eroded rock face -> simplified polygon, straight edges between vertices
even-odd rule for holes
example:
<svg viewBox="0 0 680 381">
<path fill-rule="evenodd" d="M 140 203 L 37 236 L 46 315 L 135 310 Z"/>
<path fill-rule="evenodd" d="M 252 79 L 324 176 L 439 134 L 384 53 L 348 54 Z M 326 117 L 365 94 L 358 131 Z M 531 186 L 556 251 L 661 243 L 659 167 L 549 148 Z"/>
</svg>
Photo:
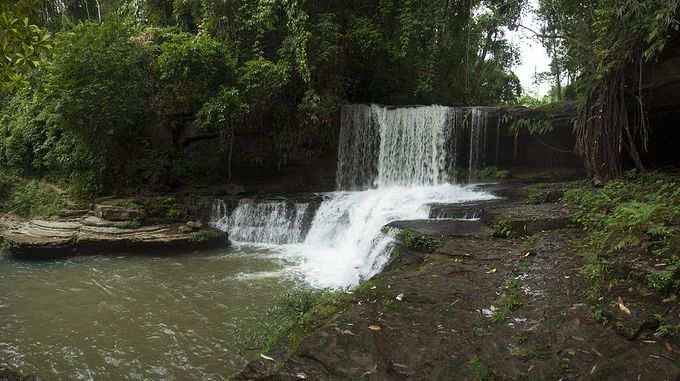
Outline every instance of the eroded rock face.
<svg viewBox="0 0 680 381">
<path fill-rule="evenodd" d="M 58 221 L 33 220 L 17 223 L 0 233 L 8 245 L 10 252 L 16 256 L 28 259 L 61 257 L 82 254 L 104 254 L 109 252 L 149 251 L 163 250 L 163 252 L 204 248 L 227 247 L 228 241 L 225 233 L 211 228 L 191 228 L 183 224 L 171 224 L 135 227 L 126 222 L 104 220 L 96 217 L 88 217 L 78 220 Z"/>
</svg>

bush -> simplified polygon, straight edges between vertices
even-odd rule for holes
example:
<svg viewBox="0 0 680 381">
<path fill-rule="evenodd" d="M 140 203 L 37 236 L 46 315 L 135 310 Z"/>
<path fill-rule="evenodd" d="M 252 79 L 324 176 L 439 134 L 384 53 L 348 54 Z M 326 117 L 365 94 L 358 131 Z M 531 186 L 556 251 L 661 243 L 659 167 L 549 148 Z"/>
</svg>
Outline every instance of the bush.
<svg viewBox="0 0 680 381">
<path fill-rule="evenodd" d="M 188 33 L 170 34 L 165 42 L 160 43 L 160 54 L 157 61 L 160 78 L 160 89 L 157 102 L 162 111 L 167 111 L 171 113 L 181 112 L 190 113 L 196 112 L 209 97 L 217 93 L 218 89 L 233 79 L 235 62 L 228 54 L 223 44 L 206 34 L 193 35 Z"/>
<path fill-rule="evenodd" d="M 5 204 L 6 210 L 13 212 L 21 216 L 30 217 L 44 217 L 54 215 L 67 205 L 65 196 L 51 185 L 33 180 L 25 184 L 15 186 L 15 190 Z"/>
</svg>

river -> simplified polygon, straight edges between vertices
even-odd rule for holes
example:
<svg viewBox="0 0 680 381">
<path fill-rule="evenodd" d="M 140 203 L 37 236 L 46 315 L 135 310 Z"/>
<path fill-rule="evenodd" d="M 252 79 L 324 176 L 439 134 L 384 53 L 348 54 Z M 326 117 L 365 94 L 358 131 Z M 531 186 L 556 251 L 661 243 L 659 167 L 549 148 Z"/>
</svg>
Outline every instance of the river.
<svg viewBox="0 0 680 381">
<path fill-rule="evenodd" d="M 267 309 L 287 290 L 299 283 L 286 269 L 290 263 L 267 248 L 241 247 L 168 257 L 126 256 L 97 256 L 50 262 L 20 262 L 4 256 L 0 258 L 0 367 L 6 365 L 28 374 L 36 374 L 47 380 L 221 380 L 240 369 L 248 359 L 258 354 L 253 335 L 267 315 Z"/>
</svg>

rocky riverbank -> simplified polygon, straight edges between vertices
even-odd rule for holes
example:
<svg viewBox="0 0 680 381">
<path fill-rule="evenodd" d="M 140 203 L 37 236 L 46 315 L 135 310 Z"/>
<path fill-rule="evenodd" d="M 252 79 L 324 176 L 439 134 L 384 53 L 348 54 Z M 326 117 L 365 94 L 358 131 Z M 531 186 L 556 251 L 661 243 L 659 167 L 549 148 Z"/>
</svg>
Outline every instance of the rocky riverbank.
<svg viewBox="0 0 680 381">
<path fill-rule="evenodd" d="M 143 211 L 137 207 L 131 206 L 128 199 L 125 206 L 113 199 L 104 203 L 96 204 L 90 209 L 64 212 L 59 216 L 46 219 L 25 219 L 10 214 L 0 217 L 0 238 L 9 252 L 16 257 L 24 259 L 50 259 L 77 255 L 138 252 L 167 254 L 182 251 L 222 247 L 229 245 L 226 234 L 211 227 L 199 220 L 191 220 L 187 222 L 176 222 L 177 218 L 156 218 L 145 224 Z"/>
<path fill-rule="evenodd" d="M 579 244 L 584 235 L 582 230 L 572 225 L 572 212 L 558 200 L 563 183 L 545 185 L 543 197 L 528 197 L 527 187 L 515 185 L 495 189 L 498 193 L 507 196 L 506 200 L 467 205 L 438 205 L 433 211 L 440 220 L 396 222 L 385 229 L 402 242 L 392 261 L 383 272 L 352 292 L 339 295 L 334 302 L 314 307 L 297 326 L 278 339 L 269 350 L 233 379 L 239 380 L 625 380 L 680 380 L 680 338 L 666 331 L 680 322 L 680 312 L 676 297 L 660 295 L 638 280 L 644 277 L 619 274 L 601 294 L 602 311 L 595 311 L 588 298 L 593 282 L 583 270 L 585 262 Z M 476 213 L 480 221 L 459 221 L 441 218 L 457 218 Z"/>
</svg>

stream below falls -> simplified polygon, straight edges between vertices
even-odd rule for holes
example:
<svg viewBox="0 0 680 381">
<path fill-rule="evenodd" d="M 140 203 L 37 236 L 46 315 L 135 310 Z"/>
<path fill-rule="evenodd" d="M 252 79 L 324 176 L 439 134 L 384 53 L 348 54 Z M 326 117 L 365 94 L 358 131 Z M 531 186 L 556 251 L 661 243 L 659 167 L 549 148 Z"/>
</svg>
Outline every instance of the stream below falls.
<svg viewBox="0 0 680 381">
<path fill-rule="evenodd" d="M 16 261 L 7 257 L 0 257 L 0 366 L 8 366 L 27 374 L 36 374 L 47 381 L 70 380 L 223 380 L 244 366 L 247 360 L 258 353 L 252 338 L 268 309 L 286 290 L 300 283 L 285 270 L 289 263 L 271 250 L 244 246 L 221 250 L 166 257 L 111 257 L 97 256 L 41 263 Z"/>
</svg>

